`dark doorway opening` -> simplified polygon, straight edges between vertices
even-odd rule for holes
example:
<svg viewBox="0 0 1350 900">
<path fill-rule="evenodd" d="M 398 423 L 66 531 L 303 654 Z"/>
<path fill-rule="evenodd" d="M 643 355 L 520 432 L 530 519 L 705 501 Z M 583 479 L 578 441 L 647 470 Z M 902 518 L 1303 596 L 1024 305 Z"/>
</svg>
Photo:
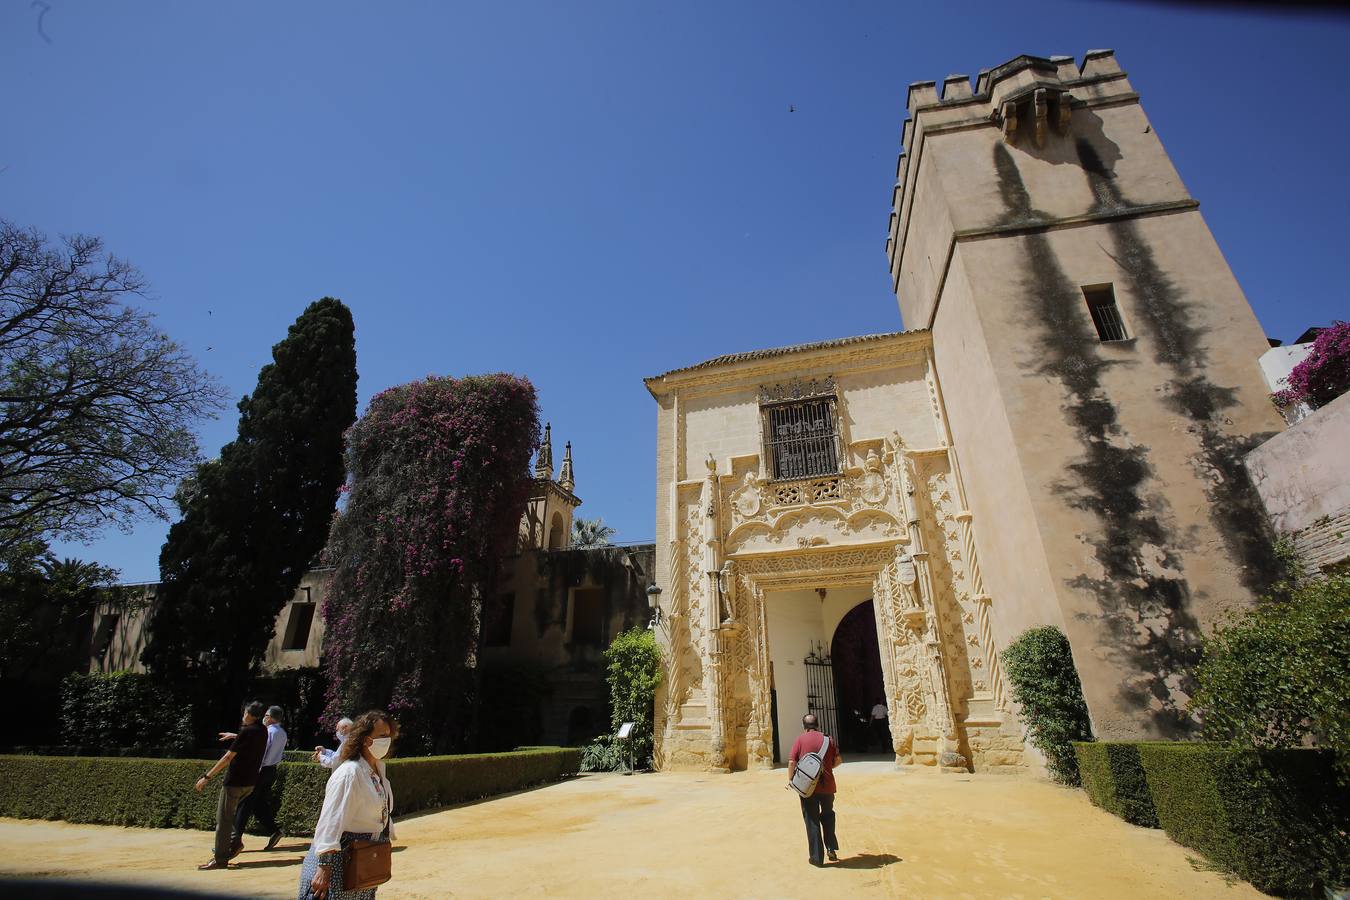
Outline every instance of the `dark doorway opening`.
<svg viewBox="0 0 1350 900">
<path fill-rule="evenodd" d="M 836 628 L 831 644 L 835 688 L 838 700 L 839 740 L 841 751 L 856 753 L 885 752 L 890 745 L 888 721 L 873 721 L 871 715 L 874 705 L 885 705 L 884 686 L 873 601 L 869 599 L 850 610 Z"/>
</svg>

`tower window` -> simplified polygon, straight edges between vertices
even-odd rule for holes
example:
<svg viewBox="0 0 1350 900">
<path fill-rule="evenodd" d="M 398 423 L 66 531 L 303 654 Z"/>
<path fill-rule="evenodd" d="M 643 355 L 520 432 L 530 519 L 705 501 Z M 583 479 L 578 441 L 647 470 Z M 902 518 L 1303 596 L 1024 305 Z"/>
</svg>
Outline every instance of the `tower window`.
<svg viewBox="0 0 1350 900">
<path fill-rule="evenodd" d="M 1129 339 L 1116 302 L 1112 285 L 1087 286 L 1082 289 L 1094 324 L 1101 342 L 1120 341 Z"/>
</svg>

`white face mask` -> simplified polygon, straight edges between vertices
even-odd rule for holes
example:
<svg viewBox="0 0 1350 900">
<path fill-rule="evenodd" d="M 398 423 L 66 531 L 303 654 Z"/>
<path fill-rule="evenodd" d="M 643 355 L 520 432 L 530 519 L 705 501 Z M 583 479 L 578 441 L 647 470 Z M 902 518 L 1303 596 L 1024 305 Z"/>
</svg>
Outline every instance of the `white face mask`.
<svg viewBox="0 0 1350 900">
<path fill-rule="evenodd" d="M 388 737 L 375 738 L 369 748 L 370 754 L 377 759 L 381 759 L 385 757 L 391 747 L 392 739 Z"/>
<path fill-rule="evenodd" d="M 345 741 L 346 735 L 344 732 L 338 731 L 335 733 L 335 737 L 338 744 L 343 744 Z"/>
</svg>

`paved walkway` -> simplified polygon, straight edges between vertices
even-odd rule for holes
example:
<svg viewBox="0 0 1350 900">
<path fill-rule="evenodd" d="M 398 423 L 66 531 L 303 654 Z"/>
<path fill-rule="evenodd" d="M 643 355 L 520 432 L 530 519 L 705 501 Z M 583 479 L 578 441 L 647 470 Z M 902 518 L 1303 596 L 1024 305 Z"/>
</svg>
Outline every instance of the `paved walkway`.
<svg viewBox="0 0 1350 900">
<path fill-rule="evenodd" d="M 631 897 L 820 897 L 1003 898 L 1255 898 L 1263 895 L 1202 869 L 1159 831 L 1133 827 L 1091 806 L 1082 793 L 1031 780 L 896 771 L 887 763 L 853 762 L 838 769 L 840 863 L 816 870 L 807 864 L 805 838 L 795 797 L 784 788 L 784 773 L 616 775 L 587 776 L 527 792 L 403 819 L 398 826 L 393 881 L 379 892 L 380 898 Z M 210 835 L 204 832 L 121 828 L 0 820 L 0 873 L 137 882 L 260 897 L 294 897 L 307 840 L 287 839 L 271 854 L 248 848 L 228 872 L 196 872 L 194 866 L 209 857 Z"/>
</svg>

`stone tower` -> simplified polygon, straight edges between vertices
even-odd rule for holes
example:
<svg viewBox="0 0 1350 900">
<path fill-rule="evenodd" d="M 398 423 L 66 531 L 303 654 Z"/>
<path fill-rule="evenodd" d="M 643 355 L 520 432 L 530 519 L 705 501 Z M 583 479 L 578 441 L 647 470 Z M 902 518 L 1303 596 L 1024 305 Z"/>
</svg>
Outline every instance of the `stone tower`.
<svg viewBox="0 0 1350 900">
<path fill-rule="evenodd" d="M 553 463 L 553 448 L 550 423 L 546 423 L 543 436 L 534 467 L 534 485 L 521 523 L 520 542 L 522 549 L 566 549 L 570 546 L 572 525 L 575 509 L 583 502 L 574 495 L 575 483 L 570 441 L 566 445 L 561 471 L 555 481 Z"/>
<path fill-rule="evenodd" d="M 886 249 L 905 327 L 930 330 L 941 389 L 971 513 L 983 524 L 976 537 L 1000 647 L 1035 624 L 1058 624 L 1069 636 L 1097 733 L 1104 738 L 1176 736 L 1192 727 L 1186 711 L 1200 637 L 1225 609 L 1252 602 L 1274 570 L 1263 513 L 1240 464 L 1243 453 L 1282 428 L 1255 362 L 1267 346 L 1261 327 L 1112 52 L 1091 51 L 1080 68 L 1072 58 L 1022 56 L 979 75 L 974 90 L 965 75 L 910 86 Z"/>
</svg>

